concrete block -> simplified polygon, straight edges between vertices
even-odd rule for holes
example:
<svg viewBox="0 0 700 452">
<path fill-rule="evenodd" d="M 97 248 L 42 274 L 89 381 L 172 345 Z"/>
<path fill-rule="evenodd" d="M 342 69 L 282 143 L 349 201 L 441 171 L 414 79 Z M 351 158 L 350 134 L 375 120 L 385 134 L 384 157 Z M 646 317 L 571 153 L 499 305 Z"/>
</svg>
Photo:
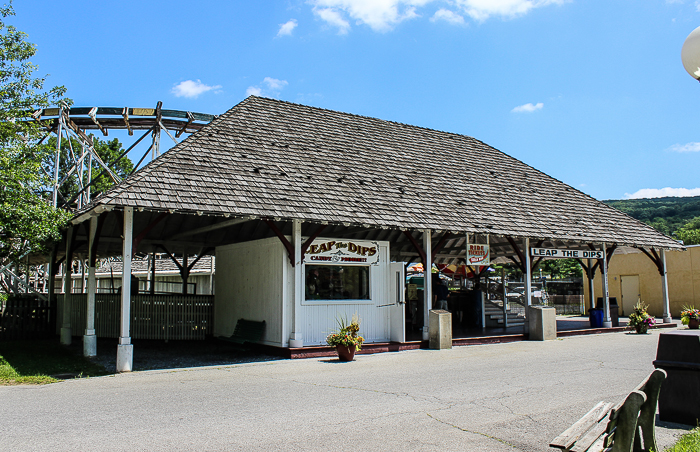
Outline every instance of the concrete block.
<svg viewBox="0 0 700 452">
<path fill-rule="evenodd" d="M 544 306 L 529 306 L 528 310 L 529 330 L 529 339 L 541 341 L 550 340 L 555 340 L 557 336 L 556 321 L 556 313 L 555 308 Z"/>
<path fill-rule="evenodd" d="M 452 349 L 452 315 L 449 311 L 441 310 L 431 310 L 429 313 L 429 347 L 432 349 Z"/>
<path fill-rule="evenodd" d="M 133 344 L 128 344 L 124 345 L 120 344 L 119 343 L 117 353 L 117 361 L 116 368 L 117 372 L 131 372 L 133 367 Z"/>
</svg>

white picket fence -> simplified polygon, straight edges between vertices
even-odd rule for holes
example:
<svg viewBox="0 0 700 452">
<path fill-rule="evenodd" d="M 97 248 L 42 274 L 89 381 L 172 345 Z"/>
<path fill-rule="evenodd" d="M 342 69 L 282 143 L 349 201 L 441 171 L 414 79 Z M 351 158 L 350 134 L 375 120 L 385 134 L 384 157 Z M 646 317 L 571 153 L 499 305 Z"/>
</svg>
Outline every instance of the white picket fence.
<svg viewBox="0 0 700 452">
<path fill-rule="evenodd" d="M 213 333 L 213 316 L 214 296 L 208 295 L 133 295 L 131 301 L 131 337 L 135 339 L 184 340 L 201 340 Z M 97 337 L 118 338 L 121 310 L 121 297 L 117 294 L 101 294 L 97 293 L 95 305 L 95 328 Z M 86 327 L 87 294 L 70 294 L 71 310 L 71 326 L 74 336 L 82 335 Z M 58 313 L 57 335 L 63 323 L 63 307 L 65 295 L 58 295 Z"/>
</svg>

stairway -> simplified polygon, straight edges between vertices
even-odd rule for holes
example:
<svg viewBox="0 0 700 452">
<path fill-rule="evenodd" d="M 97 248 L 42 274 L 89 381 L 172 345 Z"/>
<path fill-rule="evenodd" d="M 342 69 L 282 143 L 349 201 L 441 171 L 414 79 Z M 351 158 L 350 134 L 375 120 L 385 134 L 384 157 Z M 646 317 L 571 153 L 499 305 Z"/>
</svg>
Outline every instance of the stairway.
<svg viewBox="0 0 700 452">
<path fill-rule="evenodd" d="M 488 300 L 484 302 L 485 314 L 485 323 L 487 328 L 498 327 L 505 327 L 503 308 L 503 300 Z M 506 312 L 508 323 L 508 327 L 524 325 L 525 318 L 522 314 L 513 312 L 509 309 Z"/>
</svg>

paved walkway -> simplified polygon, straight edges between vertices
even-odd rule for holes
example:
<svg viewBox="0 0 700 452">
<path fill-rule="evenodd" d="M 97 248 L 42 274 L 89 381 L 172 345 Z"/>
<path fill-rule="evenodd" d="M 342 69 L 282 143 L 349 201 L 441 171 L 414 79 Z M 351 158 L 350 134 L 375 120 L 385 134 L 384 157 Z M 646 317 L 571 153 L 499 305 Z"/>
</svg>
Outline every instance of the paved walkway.
<svg viewBox="0 0 700 452">
<path fill-rule="evenodd" d="M 651 371 L 660 330 L 644 335 L 618 333 L 571 337 L 547 342 L 519 342 L 495 345 L 461 347 L 443 351 L 421 350 L 358 356 L 353 363 L 340 363 L 335 359 L 277 360 L 217 367 L 139 372 L 87 379 L 71 380 L 46 386 L 0 387 L 0 450 L 45 451 L 103 450 L 108 451 L 244 451 L 257 450 L 316 451 L 546 451 L 548 442 L 581 416 L 599 400 L 619 401 Z M 676 425 L 660 425 L 658 431 L 661 450 L 672 443 L 685 427 Z"/>
</svg>

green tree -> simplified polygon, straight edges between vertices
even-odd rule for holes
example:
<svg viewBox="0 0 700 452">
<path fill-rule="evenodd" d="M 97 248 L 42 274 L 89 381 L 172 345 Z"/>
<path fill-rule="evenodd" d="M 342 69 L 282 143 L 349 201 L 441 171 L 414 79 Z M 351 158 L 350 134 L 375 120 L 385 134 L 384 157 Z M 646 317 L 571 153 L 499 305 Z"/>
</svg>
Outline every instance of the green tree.
<svg viewBox="0 0 700 452">
<path fill-rule="evenodd" d="M 549 273 L 551 279 L 561 279 L 582 276 L 582 270 L 579 263 L 574 259 L 545 259 L 538 265 L 544 273 Z"/>
<path fill-rule="evenodd" d="M 699 216 L 692 219 L 687 222 L 679 229 L 673 234 L 678 240 L 682 240 L 685 245 L 696 245 L 700 244 L 700 216 Z"/>
<path fill-rule="evenodd" d="M 45 77 L 37 77 L 33 74 L 37 67 L 29 61 L 36 54 L 36 47 L 26 41 L 26 34 L 6 23 L 6 18 L 15 14 L 10 4 L 0 8 L 0 230 L 0 262 L 15 260 L 29 250 L 47 252 L 52 241 L 60 239 L 60 228 L 67 220 L 67 213 L 52 207 L 45 196 L 46 188 L 50 182 L 42 170 L 43 152 L 36 144 L 44 130 L 44 125 L 32 120 L 31 114 L 36 110 L 60 102 L 65 90 L 62 86 L 44 90 Z"/>
</svg>

